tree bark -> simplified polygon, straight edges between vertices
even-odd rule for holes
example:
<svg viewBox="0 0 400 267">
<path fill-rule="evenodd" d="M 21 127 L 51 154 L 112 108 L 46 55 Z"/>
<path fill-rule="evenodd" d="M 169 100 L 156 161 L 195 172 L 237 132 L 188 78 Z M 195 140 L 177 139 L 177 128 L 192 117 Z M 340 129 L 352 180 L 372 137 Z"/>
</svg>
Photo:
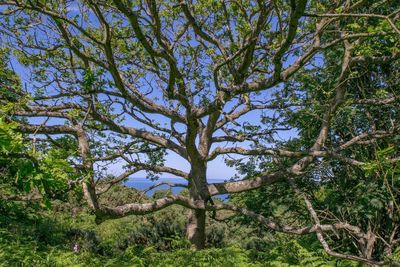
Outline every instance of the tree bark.
<svg viewBox="0 0 400 267">
<path fill-rule="evenodd" d="M 206 213 L 204 209 L 194 209 L 189 211 L 189 215 L 188 224 L 186 230 L 186 235 L 188 239 L 192 245 L 195 249 L 205 249 L 205 241 L 206 237 L 205 233 Z M 190 199 L 196 202 L 205 206 L 206 202 L 209 197 L 207 185 L 205 164 L 199 164 L 202 166 L 192 166 L 192 169 L 189 175 L 189 187 Z"/>
<path fill-rule="evenodd" d="M 94 181 L 93 174 L 93 162 L 89 146 L 88 137 L 85 132 L 81 125 L 76 125 L 77 136 L 79 147 L 81 154 L 85 172 L 87 176 L 83 182 L 82 185 L 84 196 L 90 208 L 95 211 L 99 210 L 99 205 L 96 194 Z"/>
<path fill-rule="evenodd" d="M 187 237 L 195 249 L 204 249 L 205 247 L 205 228 L 206 214 L 205 210 L 190 210 L 189 215 L 189 219 L 186 231 Z"/>
</svg>

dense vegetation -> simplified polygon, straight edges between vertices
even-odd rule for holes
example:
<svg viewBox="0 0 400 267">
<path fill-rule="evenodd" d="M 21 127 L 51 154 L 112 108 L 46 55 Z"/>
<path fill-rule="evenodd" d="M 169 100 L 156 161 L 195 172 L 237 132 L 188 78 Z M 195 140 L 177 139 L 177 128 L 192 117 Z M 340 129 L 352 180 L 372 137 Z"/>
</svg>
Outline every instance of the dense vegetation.
<svg viewBox="0 0 400 267">
<path fill-rule="evenodd" d="M 303 0 L 245 1 L 241 0 L 161 1 L 71 0 L 55 1 L 0 1 L 0 266 L 386 266 L 400 266 L 400 2 L 387 0 L 378 1 L 362 0 L 311 1 Z M 170 189 L 156 191 L 152 196 L 124 185 L 125 180 L 139 173 L 154 181 L 153 189 L 166 184 Z M 210 182 L 209 172 L 215 161 L 236 170 L 236 174 L 218 182 Z M 184 184 L 157 182 L 160 175 L 176 176 L 186 180 Z M 173 190 L 176 186 L 184 189 L 178 194 Z M 217 195 L 229 195 L 224 202 Z"/>
<path fill-rule="evenodd" d="M 327 256 L 314 238 L 294 238 L 286 235 L 274 234 L 268 231 L 234 221 L 226 222 L 217 222 L 210 220 L 207 235 L 207 245 L 208 249 L 196 252 L 190 249 L 190 244 L 185 237 L 185 215 L 182 208 L 172 207 L 147 216 L 132 216 L 106 222 L 99 225 L 95 223 L 95 218 L 77 203 L 66 204 L 56 200 L 50 209 L 45 210 L 37 205 L 10 203 L 2 203 L 1 210 L 2 214 L 0 224 L 1 237 L 0 242 L 0 266 L 358 266 L 358 264 L 348 261 L 339 261 Z M 104 200 L 113 202 L 117 193 L 119 199 L 129 198 L 138 193 L 133 189 L 119 187 L 108 193 Z M 74 244 L 79 244 L 79 251 L 73 250 Z"/>
</svg>

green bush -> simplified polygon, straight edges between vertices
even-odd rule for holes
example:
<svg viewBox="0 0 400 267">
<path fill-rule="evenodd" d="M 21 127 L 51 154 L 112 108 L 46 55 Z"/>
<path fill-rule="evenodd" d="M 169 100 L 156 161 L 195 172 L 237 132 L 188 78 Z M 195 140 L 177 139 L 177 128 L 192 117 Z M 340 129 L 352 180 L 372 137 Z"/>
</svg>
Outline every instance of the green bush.
<svg viewBox="0 0 400 267">
<path fill-rule="evenodd" d="M 194 251 L 189 249 L 180 249 L 170 252 L 164 252 L 162 253 L 156 252 L 151 248 L 147 248 L 142 254 L 146 254 L 144 262 L 146 266 L 180 266 L 203 267 L 216 266 L 220 267 L 243 266 L 263 266 L 259 263 L 250 262 L 252 261 L 248 256 L 248 252 L 237 247 L 226 247 L 228 248 L 220 249 L 216 248 L 198 251 Z"/>
</svg>

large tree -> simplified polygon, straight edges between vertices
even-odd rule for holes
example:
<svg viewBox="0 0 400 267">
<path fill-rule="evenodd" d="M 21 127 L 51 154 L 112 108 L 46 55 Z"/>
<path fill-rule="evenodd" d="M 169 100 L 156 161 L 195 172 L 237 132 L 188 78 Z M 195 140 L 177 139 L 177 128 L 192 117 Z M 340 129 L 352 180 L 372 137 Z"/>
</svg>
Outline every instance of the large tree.
<svg viewBox="0 0 400 267">
<path fill-rule="evenodd" d="M 187 233 L 189 240 L 198 248 L 204 248 L 206 212 L 227 209 L 249 215 L 273 230 L 297 234 L 316 233 L 325 250 L 333 256 L 358 260 L 373 264 L 384 264 L 364 255 L 353 256 L 334 252 L 324 238 L 324 233 L 339 230 L 346 231 L 365 241 L 369 238 L 362 228 L 343 222 L 322 225 L 309 199 L 295 183 L 307 169 L 326 159 L 334 159 L 344 164 L 360 167 L 365 163 L 355 155 L 332 145 L 331 124 L 338 115 L 344 102 L 351 105 L 353 97 L 348 91 L 356 70 L 384 62 L 395 62 L 398 57 L 399 19 L 398 4 L 381 1 L 231 1 L 114 1 L 0 1 L 2 45 L 14 50 L 14 63 L 23 80 L 23 89 L 12 96 L 3 92 L 1 102 L 8 103 L 23 100 L 23 104 L 5 113 L 8 120 L 18 120 L 20 131 L 42 137 L 40 141 L 56 145 L 60 136 L 74 136 L 77 154 L 71 155 L 71 161 L 82 173 L 82 185 L 86 200 L 100 221 L 109 218 L 153 212 L 173 204 L 181 205 L 190 209 Z M 311 217 L 311 225 L 303 228 L 284 226 L 243 208 L 225 204 L 214 204 L 211 196 L 249 191 L 283 180 L 288 181 L 304 199 Z M 141 170 L 154 174 L 169 173 L 188 180 L 189 197 L 170 195 L 150 203 L 129 203 L 115 207 L 101 206 L 97 198 L 114 184 Z M 307 133 L 308 142 L 296 147 L 280 135 L 296 137 L 296 132 L 281 114 L 288 112 L 301 115 L 312 99 L 298 93 L 296 86 L 281 86 L 288 82 L 296 84 L 297 73 L 304 70 L 314 71 L 323 82 L 323 88 L 315 89 L 323 93 L 318 106 L 308 118 L 313 127 Z M 270 155 L 269 160 L 262 172 L 248 172 L 244 180 L 217 183 L 207 183 L 207 165 L 220 156 L 248 157 L 252 155 Z M 396 135 L 395 130 L 361 129 L 352 135 L 344 135 L 341 145 L 345 148 L 374 139 Z M 164 165 L 165 153 L 176 154 L 190 166 L 189 172 Z M 368 94 L 359 94 L 358 102 L 386 105 L 398 99 L 390 92 L 381 99 L 370 99 Z M 120 174 L 106 180 L 101 166 L 124 163 Z M 324 61 L 328 53 L 334 54 L 336 69 L 324 81 L 324 76 L 331 66 Z"/>
</svg>

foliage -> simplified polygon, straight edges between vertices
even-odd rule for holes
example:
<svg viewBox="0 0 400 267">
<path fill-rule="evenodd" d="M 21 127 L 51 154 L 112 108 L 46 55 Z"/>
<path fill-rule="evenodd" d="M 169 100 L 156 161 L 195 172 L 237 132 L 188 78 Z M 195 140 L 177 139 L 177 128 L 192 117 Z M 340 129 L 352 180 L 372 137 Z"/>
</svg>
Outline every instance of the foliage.
<svg viewBox="0 0 400 267">
<path fill-rule="evenodd" d="M 68 155 L 62 149 L 51 149 L 40 152 L 34 149 L 34 144 L 26 144 L 23 135 L 16 131 L 18 124 L 14 122 L 10 123 L 6 123 L 3 118 L 0 118 L 0 167 L 2 171 L 1 175 L 2 177 L 1 188 L 5 194 L 20 195 L 37 192 L 43 197 L 43 204 L 50 205 L 49 198 L 58 198 L 63 197 L 64 193 L 68 188 L 68 182 L 74 179 L 77 175 L 75 170 L 68 160 Z"/>
<path fill-rule="evenodd" d="M 194 251 L 189 248 L 189 243 L 181 233 L 167 237 L 157 228 L 173 217 L 178 221 L 184 222 L 185 216 L 182 209 L 177 207 L 144 217 L 138 216 L 133 216 L 105 222 L 99 225 L 95 224 L 93 215 L 88 214 L 84 208 L 75 211 L 77 205 L 73 205 L 70 209 L 65 209 L 65 204 L 57 201 L 52 204 L 52 209 L 44 210 L 32 204 L 22 203 L 2 202 L 0 206 L 2 215 L 0 219 L 0 266 L 94 266 L 239 266 L 336 266 L 353 266 L 348 262 L 335 261 L 323 254 L 318 244 L 311 240 L 294 240 L 284 235 L 275 235 L 267 234 L 262 239 L 257 231 L 248 231 L 248 227 L 230 222 L 230 229 L 235 231 L 230 235 L 226 231 L 225 236 L 227 244 L 222 248 L 214 248 L 209 244 L 210 248 L 199 251 Z M 73 251 L 74 244 L 79 244 L 81 249 L 77 252 Z M 212 229 L 215 222 L 209 222 Z M 151 230 L 157 231 L 152 234 Z M 64 207 L 63 211 L 58 209 Z"/>
<path fill-rule="evenodd" d="M 395 95 L 398 85 L 398 73 L 390 70 L 399 63 L 383 63 L 365 68 L 353 67 L 346 93 L 352 97 L 340 106 L 332 119 L 328 139 L 322 150 L 341 153 L 341 157 L 317 157 L 296 180 L 295 184 L 300 191 L 307 193 L 313 203 L 315 209 L 321 212 L 322 222 L 344 221 L 353 225 L 357 225 L 366 232 L 372 231 L 388 241 L 391 235 L 398 236 L 397 227 L 399 220 L 399 168 L 398 164 L 399 144 L 398 126 L 395 122 L 399 115 L 399 104 L 397 100 L 385 105 L 365 105 L 361 100 L 366 98 L 376 101 Z M 324 65 L 319 68 L 319 63 L 315 61 L 315 67 L 298 72 L 293 80 L 285 84 L 286 90 L 296 99 L 302 99 L 311 103 L 296 110 L 288 110 L 280 114 L 286 125 L 291 125 L 298 130 L 298 136 L 285 143 L 285 148 L 298 151 L 312 146 L 315 141 L 312 137 L 320 130 L 322 121 L 316 117 L 324 107 L 326 100 L 332 98 L 331 91 L 335 78 L 341 70 L 334 50 L 324 54 Z M 294 226 L 303 226 L 309 224 L 308 212 L 301 199 L 295 191 L 290 189 L 290 183 L 282 182 L 250 193 L 246 193 L 233 197 L 233 201 L 272 218 L 277 218 L 284 224 L 290 223 Z M 244 163 L 235 162 L 235 166 L 246 173 L 250 172 L 270 170 L 272 165 L 277 167 L 271 156 L 257 156 Z M 330 240 L 331 244 L 340 245 L 343 253 L 356 254 L 358 249 L 363 249 L 363 245 L 355 243 L 353 238 L 340 234 Z M 372 257 L 383 260 L 387 245 L 378 240 Z M 289 160 L 283 160 L 277 163 L 286 168 L 294 163 Z M 385 43 L 374 42 L 381 50 L 391 46 Z M 376 132 L 391 133 L 377 138 L 372 137 Z M 355 144 L 348 146 L 343 145 L 349 140 L 354 140 Z M 240 218 L 241 223 L 248 224 L 249 220 Z M 355 160 L 356 162 L 346 162 L 343 158 Z M 360 144 L 356 141 L 362 135 Z"/>
</svg>

